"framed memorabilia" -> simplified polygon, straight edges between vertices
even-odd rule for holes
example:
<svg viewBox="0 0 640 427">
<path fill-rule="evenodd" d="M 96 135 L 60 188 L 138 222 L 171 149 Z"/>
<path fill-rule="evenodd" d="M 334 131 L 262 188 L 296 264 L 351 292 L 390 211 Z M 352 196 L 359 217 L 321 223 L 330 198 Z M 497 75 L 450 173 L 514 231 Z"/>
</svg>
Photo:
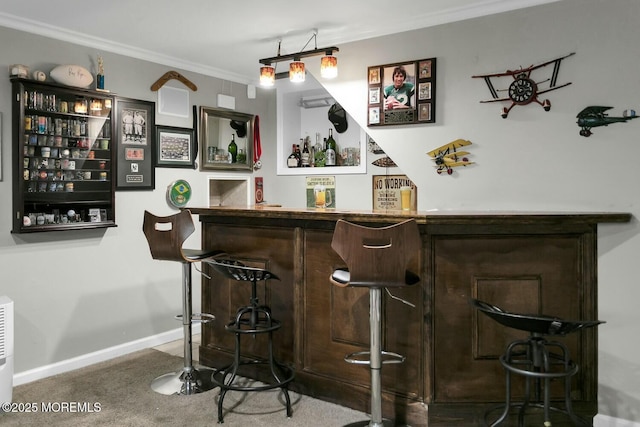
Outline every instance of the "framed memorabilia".
<svg viewBox="0 0 640 427">
<path fill-rule="evenodd" d="M 147 101 L 116 97 L 115 106 L 115 122 L 116 190 L 153 190 L 155 186 L 155 171 L 154 167 L 155 151 L 155 103 Z"/>
<path fill-rule="evenodd" d="M 163 126 L 156 126 L 156 151 L 155 155 L 157 168 L 158 167 L 195 168 L 195 133 L 193 129 Z"/>
<path fill-rule="evenodd" d="M 368 67 L 367 75 L 368 89 L 368 126 L 400 125 L 424 123 L 435 123 L 436 66 L 436 58 L 429 58 L 420 60 L 372 66 Z"/>
</svg>

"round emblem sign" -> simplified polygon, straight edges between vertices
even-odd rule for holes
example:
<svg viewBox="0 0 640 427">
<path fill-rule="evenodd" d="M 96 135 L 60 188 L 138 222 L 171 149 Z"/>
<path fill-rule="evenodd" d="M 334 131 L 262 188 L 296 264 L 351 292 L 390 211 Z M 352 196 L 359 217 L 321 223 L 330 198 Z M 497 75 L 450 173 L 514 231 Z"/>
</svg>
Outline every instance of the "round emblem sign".
<svg viewBox="0 0 640 427">
<path fill-rule="evenodd" d="M 169 185 L 167 192 L 167 197 L 170 204 L 174 206 L 179 208 L 183 207 L 187 204 L 191 197 L 191 188 L 188 182 L 184 180 L 178 180 Z"/>
</svg>

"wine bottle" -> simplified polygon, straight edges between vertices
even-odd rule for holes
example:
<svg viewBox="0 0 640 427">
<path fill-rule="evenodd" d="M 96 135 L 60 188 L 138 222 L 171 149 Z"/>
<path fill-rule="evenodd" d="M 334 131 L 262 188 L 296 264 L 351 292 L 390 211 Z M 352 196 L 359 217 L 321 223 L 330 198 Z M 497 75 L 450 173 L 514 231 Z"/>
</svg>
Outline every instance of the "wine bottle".
<svg viewBox="0 0 640 427">
<path fill-rule="evenodd" d="M 325 166 L 336 166 L 336 143 L 332 135 L 332 129 L 329 129 L 329 136 L 326 142 L 325 159 Z"/>
<path fill-rule="evenodd" d="M 296 144 L 292 144 L 292 150 L 290 155 L 288 156 L 287 161 L 287 166 L 291 168 L 294 167 L 298 167 L 298 161 L 296 153 Z"/>
<path fill-rule="evenodd" d="M 308 138 L 306 138 L 303 144 L 303 148 L 301 156 L 301 166 L 304 167 L 309 167 L 310 165 L 310 153 L 308 143 Z"/>
<path fill-rule="evenodd" d="M 235 141 L 235 135 L 232 135 L 232 141 L 229 143 L 228 150 L 230 157 L 230 163 L 236 163 L 237 159 L 237 145 Z"/>
</svg>

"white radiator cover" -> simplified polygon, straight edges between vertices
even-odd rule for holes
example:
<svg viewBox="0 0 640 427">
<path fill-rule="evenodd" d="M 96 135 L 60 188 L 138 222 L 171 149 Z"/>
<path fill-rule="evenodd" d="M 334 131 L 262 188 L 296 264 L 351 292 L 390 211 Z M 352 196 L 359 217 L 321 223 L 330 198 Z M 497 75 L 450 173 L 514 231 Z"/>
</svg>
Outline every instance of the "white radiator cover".
<svg viewBox="0 0 640 427">
<path fill-rule="evenodd" d="M 11 402 L 12 397 L 14 366 L 14 304 L 12 300 L 5 296 L 0 296 L 0 403 Z"/>
</svg>

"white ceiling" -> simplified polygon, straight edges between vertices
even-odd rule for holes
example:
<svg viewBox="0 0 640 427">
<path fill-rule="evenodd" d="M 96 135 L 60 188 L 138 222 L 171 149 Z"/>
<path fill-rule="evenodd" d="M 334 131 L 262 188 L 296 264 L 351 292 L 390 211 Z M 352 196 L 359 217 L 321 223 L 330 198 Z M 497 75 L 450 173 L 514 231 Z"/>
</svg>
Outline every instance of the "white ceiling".
<svg viewBox="0 0 640 427">
<path fill-rule="evenodd" d="M 281 54 L 300 52 L 317 29 L 317 47 L 339 46 L 344 43 L 355 41 L 553 2 L 558 0 L 404 0 L 398 3 L 387 0 L 271 0 L 267 1 L 247 0 L 226 1 L 203 0 L 3 0 L 0 6 L 0 25 L 95 48 L 97 53 L 112 52 L 243 83 L 256 82 L 260 58 L 276 56 L 278 40 L 282 40 Z M 316 48 L 313 40 L 304 50 Z"/>
</svg>

